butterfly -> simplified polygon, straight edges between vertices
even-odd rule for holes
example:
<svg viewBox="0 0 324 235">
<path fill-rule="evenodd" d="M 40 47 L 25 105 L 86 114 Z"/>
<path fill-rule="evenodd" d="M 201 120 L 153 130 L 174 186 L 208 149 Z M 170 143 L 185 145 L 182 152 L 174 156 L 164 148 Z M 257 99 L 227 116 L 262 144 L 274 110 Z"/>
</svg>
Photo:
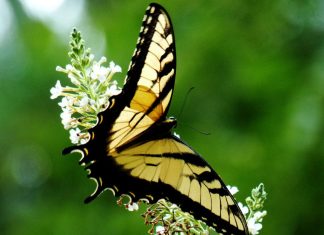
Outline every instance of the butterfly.
<svg viewBox="0 0 324 235">
<path fill-rule="evenodd" d="M 220 177 L 202 157 L 173 133 L 176 122 L 175 118 L 166 118 L 174 89 L 176 69 L 176 58 L 174 33 L 169 15 L 162 6 L 153 3 L 146 9 L 136 48 L 129 67 L 123 88 L 120 94 L 110 97 L 108 109 L 98 114 L 98 124 L 89 130 L 90 140 L 84 144 L 63 149 L 63 155 L 76 151 L 81 152 L 82 156 L 80 162 L 88 171 L 88 176 L 96 181 L 97 187 L 94 193 L 87 198 L 84 202 L 90 202 L 106 189 L 110 189 L 116 196 L 129 195 L 133 201 L 144 199 L 152 203 L 164 198 L 178 205 L 185 211 L 192 213 L 196 219 L 202 220 L 219 232 L 225 234 L 248 234 L 246 220 L 235 200 Z"/>
</svg>

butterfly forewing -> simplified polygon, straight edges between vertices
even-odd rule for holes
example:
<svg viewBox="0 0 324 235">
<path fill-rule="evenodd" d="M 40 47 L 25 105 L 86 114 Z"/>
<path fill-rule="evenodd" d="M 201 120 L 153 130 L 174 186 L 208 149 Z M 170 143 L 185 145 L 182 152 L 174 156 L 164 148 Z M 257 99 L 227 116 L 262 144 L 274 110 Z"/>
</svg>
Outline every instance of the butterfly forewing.
<svg viewBox="0 0 324 235">
<path fill-rule="evenodd" d="M 178 138 L 170 133 L 175 121 L 166 118 L 173 92 L 176 68 L 175 44 L 171 22 L 167 12 L 157 4 L 150 4 L 145 14 L 134 54 L 131 61 L 122 92 L 118 95 L 111 97 L 109 107 L 103 112 L 98 114 L 98 124 L 93 128 L 89 130 L 91 138 L 86 144 L 65 149 L 64 154 L 77 150 L 83 152 L 83 157 L 80 162 L 85 165 L 90 177 L 96 181 L 97 189 L 86 201 L 91 201 L 106 189 L 111 189 L 116 196 L 127 194 L 135 201 L 142 199 L 146 199 L 151 202 L 166 198 L 180 206 L 184 210 L 191 213 L 199 219 L 203 220 L 218 231 L 224 234 L 248 234 L 245 219 L 234 199 L 216 172 L 193 150 Z"/>
<path fill-rule="evenodd" d="M 131 142 L 140 134 L 146 130 L 156 122 L 165 118 L 172 96 L 174 84 L 175 72 L 175 49 L 173 32 L 171 23 L 165 11 L 155 5 L 151 5 L 147 10 L 144 17 L 138 42 L 130 64 L 122 94 L 118 97 L 113 97 L 118 103 L 124 107 L 113 124 L 109 136 L 108 146 L 109 152 L 113 152 L 118 147 Z"/>
</svg>

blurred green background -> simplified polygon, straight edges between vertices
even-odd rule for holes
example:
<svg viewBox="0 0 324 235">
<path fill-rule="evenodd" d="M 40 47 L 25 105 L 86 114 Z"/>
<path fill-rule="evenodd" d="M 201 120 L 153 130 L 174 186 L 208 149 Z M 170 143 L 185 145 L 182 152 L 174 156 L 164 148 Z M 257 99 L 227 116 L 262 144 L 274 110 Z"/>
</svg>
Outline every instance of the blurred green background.
<svg viewBox="0 0 324 235">
<path fill-rule="evenodd" d="M 305 1 L 280 0 L 266 1 L 233 1 L 225 0 L 181 1 L 159 1 L 170 13 L 175 30 L 177 54 L 177 72 L 176 87 L 170 114 L 178 118 L 179 124 L 176 132 L 208 160 L 228 185 L 238 185 L 240 191 L 236 196 L 241 202 L 259 182 L 264 182 L 268 196 L 265 209 L 269 212 L 263 223 L 261 234 L 324 234 L 324 205 L 323 201 L 324 159 L 324 4 L 323 0 Z M 69 61 L 67 56 L 69 35 L 74 26 L 82 31 L 87 44 L 98 58 L 103 55 L 123 67 L 123 75 L 116 75 L 121 85 L 136 43 L 142 18 L 149 1 L 130 0 L 112 1 L 94 0 L 90 1 L 64 0 L 0 0 L 0 113 L 1 132 L 0 195 L 0 233 L 9 235 L 50 234 L 145 234 L 147 230 L 139 213 L 131 213 L 117 206 L 109 190 L 89 205 L 83 204 L 83 199 L 93 191 L 95 185 L 87 179 L 84 170 L 78 166 L 78 155 L 61 157 L 62 148 L 70 145 L 68 135 L 60 123 L 58 100 L 49 100 L 49 90 L 59 78 L 64 85 L 68 84 L 67 78 L 54 70 L 57 65 L 65 66 Z M 178 116 L 186 93 L 191 87 L 196 87 L 188 98 L 182 114 Z M 212 135 L 204 135 L 198 131 L 209 131 Z"/>
</svg>

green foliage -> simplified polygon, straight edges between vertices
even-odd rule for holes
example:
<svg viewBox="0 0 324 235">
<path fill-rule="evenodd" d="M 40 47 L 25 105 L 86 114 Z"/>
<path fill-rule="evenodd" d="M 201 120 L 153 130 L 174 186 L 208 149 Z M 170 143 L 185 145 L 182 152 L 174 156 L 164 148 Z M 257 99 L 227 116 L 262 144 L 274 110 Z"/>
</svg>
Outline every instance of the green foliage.
<svg viewBox="0 0 324 235">
<path fill-rule="evenodd" d="M 256 211 L 262 209 L 264 206 L 265 201 L 267 196 L 267 194 L 264 189 L 264 185 L 261 183 L 260 185 L 252 190 L 252 195 L 246 199 L 246 202 L 251 212 L 252 211 Z"/>
<path fill-rule="evenodd" d="M 71 39 L 70 44 L 71 50 L 68 54 L 71 59 L 71 64 L 78 70 L 82 70 L 90 65 L 91 60 L 90 57 L 90 52 L 91 52 L 90 48 L 85 49 L 84 41 L 81 36 L 81 32 L 74 28 L 71 34 Z"/>
</svg>

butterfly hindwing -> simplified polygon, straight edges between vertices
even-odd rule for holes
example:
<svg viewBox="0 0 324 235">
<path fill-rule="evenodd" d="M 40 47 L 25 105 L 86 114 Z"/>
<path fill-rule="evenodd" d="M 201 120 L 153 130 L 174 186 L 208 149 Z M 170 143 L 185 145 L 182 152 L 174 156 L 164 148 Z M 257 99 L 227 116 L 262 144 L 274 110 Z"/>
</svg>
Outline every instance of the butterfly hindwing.
<svg viewBox="0 0 324 235">
<path fill-rule="evenodd" d="M 170 19 L 166 11 L 157 4 L 150 4 L 145 14 L 137 43 L 121 93 L 110 98 L 108 108 L 98 115 L 98 122 L 96 126 L 89 130 L 90 140 L 85 144 L 68 148 L 63 151 L 64 154 L 79 150 L 83 156 L 80 162 L 89 171 L 89 177 L 95 180 L 97 184 L 97 189 L 85 202 L 91 201 L 106 189 L 112 190 L 115 196 L 128 195 L 135 201 L 142 199 L 154 202 L 162 198 L 167 198 L 172 202 L 180 205 L 183 210 L 190 212 L 199 219 L 203 220 L 218 231 L 224 234 L 248 234 L 245 220 L 233 197 L 229 192 L 219 176 L 198 154 L 178 138 L 171 134 L 171 130 L 176 124 L 175 120 L 166 118 L 173 92 L 176 68 L 176 60 L 174 36 Z"/>
<path fill-rule="evenodd" d="M 141 182 L 160 189 L 156 190 L 149 190 L 148 192 L 134 188 L 133 191 L 133 197 L 137 200 L 141 198 L 147 198 L 150 202 L 154 202 L 161 198 L 168 198 L 174 203 L 180 206 L 183 210 L 188 211 L 223 233 L 243 234 L 246 227 L 244 218 L 238 209 L 234 199 L 221 179 L 213 169 L 197 153 L 175 136 L 148 141 L 142 144 L 128 148 L 122 151 L 114 157 L 117 164 L 127 171 L 131 177 L 138 179 L 138 185 L 142 184 Z"/>
</svg>

